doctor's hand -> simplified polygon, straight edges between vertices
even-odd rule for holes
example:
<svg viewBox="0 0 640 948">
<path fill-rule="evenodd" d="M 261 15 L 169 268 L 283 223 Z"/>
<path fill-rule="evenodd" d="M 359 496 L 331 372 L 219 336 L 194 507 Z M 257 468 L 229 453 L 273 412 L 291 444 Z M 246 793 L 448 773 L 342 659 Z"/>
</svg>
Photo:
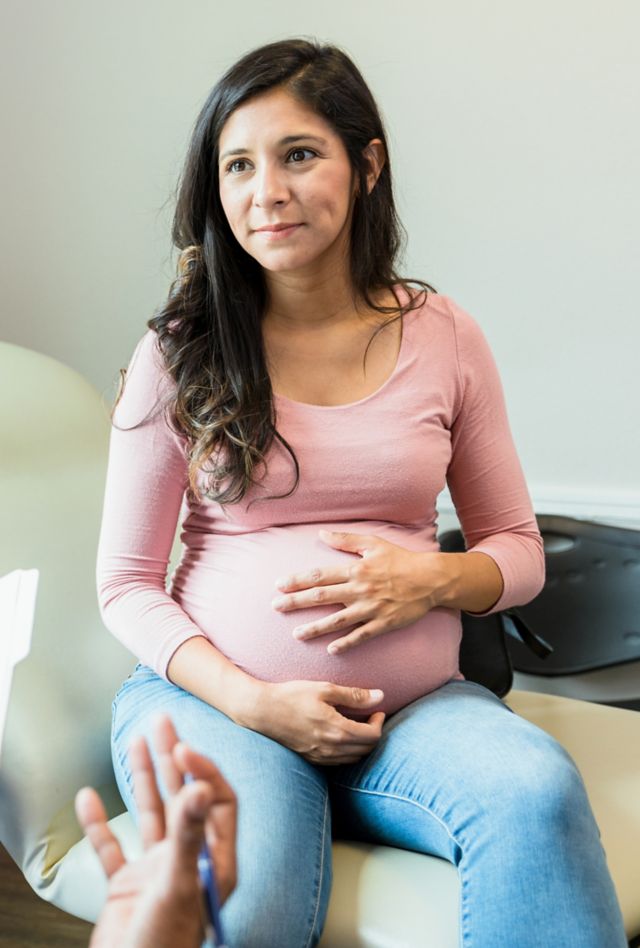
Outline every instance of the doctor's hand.
<svg viewBox="0 0 640 948">
<path fill-rule="evenodd" d="M 353 631 L 331 642 L 326 649 L 331 654 L 340 654 L 376 636 L 412 624 L 440 603 L 443 591 L 449 588 L 450 577 L 446 555 L 438 552 L 413 552 L 376 536 L 320 530 L 320 538 L 332 547 L 359 555 L 356 562 L 326 566 L 291 576 L 276 583 L 278 592 L 271 605 L 280 612 L 328 604 L 343 604 L 346 608 L 293 630 L 294 637 L 303 641 L 357 626 Z"/>
<path fill-rule="evenodd" d="M 93 931 L 89 948 L 198 948 L 203 941 L 202 901 L 197 862 L 202 843 L 206 838 L 214 865 L 221 904 L 228 896 L 236 882 L 236 855 L 235 851 L 237 806 L 235 794 L 211 761 L 180 742 L 169 718 L 164 716 L 155 723 L 154 742 L 160 771 L 170 796 L 165 804 L 161 798 L 147 742 L 141 736 L 132 741 L 129 751 L 144 854 L 138 859 L 127 863 L 118 841 L 109 828 L 105 808 L 97 792 L 88 786 L 77 793 L 75 805 L 78 821 L 96 852 L 108 879 L 107 900 Z M 194 780 L 182 785 L 187 772 Z"/>
<path fill-rule="evenodd" d="M 300 680 L 280 683 L 265 683 L 260 732 L 295 751 L 313 764 L 332 765 L 354 763 L 371 752 L 380 739 L 385 718 L 385 712 L 370 712 L 383 701 L 384 692 L 323 682 Z M 346 717 L 337 710 L 336 705 L 355 710 L 367 717 L 367 721 L 356 721 Z"/>
</svg>

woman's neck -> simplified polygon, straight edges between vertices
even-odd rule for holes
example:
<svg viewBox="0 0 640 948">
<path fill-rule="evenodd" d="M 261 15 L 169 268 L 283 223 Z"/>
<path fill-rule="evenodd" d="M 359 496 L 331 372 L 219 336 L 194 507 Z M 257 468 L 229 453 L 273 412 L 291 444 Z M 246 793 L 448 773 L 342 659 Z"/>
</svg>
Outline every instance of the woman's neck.
<svg viewBox="0 0 640 948">
<path fill-rule="evenodd" d="M 278 328 L 294 331 L 321 327 L 328 328 L 352 322 L 356 313 L 356 307 L 352 288 L 346 280 L 308 278 L 270 273 L 268 283 L 267 307 L 264 318 L 264 322 Z"/>
</svg>

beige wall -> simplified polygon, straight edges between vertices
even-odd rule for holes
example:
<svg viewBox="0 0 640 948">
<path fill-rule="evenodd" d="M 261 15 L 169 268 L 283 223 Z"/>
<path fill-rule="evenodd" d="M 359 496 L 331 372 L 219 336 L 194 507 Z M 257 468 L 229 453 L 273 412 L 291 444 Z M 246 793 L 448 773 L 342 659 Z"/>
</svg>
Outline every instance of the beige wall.
<svg viewBox="0 0 640 948">
<path fill-rule="evenodd" d="M 243 3 L 61 0 L 6 0 L 2 47 L 5 209 L 2 224 L 3 287 L 0 337 L 50 354 L 83 372 L 107 397 L 153 310 L 165 296 L 174 268 L 169 237 L 170 199 L 192 122 L 211 85 L 230 63 L 252 46 L 291 35 L 311 35 L 339 43 L 352 54 L 372 86 L 388 122 L 400 212 L 410 236 L 405 273 L 424 278 L 458 300 L 480 321 L 494 349 L 506 390 L 513 430 L 538 509 L 631 514 L 640 504 L 640 449 L 637 426 L 639 330 L 640 125 L 638 121 L 640 8 L 634 0 L 603 5 L 574 0 L 515 3 L 510 0 L 446 2 L 325 0 L 320 4 L 247 0 Z"/>
</svg>

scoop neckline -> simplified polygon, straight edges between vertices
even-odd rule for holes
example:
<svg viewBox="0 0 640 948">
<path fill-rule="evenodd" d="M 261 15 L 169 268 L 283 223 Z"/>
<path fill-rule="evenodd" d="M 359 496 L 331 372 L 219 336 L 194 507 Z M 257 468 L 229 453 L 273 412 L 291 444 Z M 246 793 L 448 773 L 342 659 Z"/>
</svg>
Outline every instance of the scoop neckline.
<svg viewBox="0 0 640 948">
<path fill-rule="evenodd" d="M 273 392 L 274 399 L 280 402 L 285 402 L 298 408 L 325 411 L 334 411 L 359 406 L 378 396 L 390 385 L 404 364 L 406 351 L 406 329 L 405 316 L 416 314 L 417 308 L 401 314 L 401 338 L 399 350 L 395 365 L 391 373 L 378 389 L 366 396 L 356 401 L 334 405 L 321 405 L 297 401 L 279 393 Z M 409 300 L 409 296 L 401 285 L 395 285 L 394 288 L 400 297 L 403 307 Z"/>
</svg>

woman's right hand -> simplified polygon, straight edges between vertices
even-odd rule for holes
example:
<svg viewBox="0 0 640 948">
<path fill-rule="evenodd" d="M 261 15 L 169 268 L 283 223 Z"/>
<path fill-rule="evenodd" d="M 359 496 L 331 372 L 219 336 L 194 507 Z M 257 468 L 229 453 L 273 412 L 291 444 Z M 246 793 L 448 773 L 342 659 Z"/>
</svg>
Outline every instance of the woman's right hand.
<svg viewBox="0 0 640 948">
<path fill-rule="evenodd" d="M 381 711 L 372 713 L 366 721 L 354 721 L 337 711 L 336 705 L 364 711 L 379 704 L 383 698 L 382 691 L 343 686 L 325 682 L 299 680 L 281 683 L 271 683 L 267 685 L 259 729 L 262 733 L 295 751 L 313 764 L 332 765 L 353 763 L 371 752 L 381 736 L 385 714 Z"/>
</svg>

